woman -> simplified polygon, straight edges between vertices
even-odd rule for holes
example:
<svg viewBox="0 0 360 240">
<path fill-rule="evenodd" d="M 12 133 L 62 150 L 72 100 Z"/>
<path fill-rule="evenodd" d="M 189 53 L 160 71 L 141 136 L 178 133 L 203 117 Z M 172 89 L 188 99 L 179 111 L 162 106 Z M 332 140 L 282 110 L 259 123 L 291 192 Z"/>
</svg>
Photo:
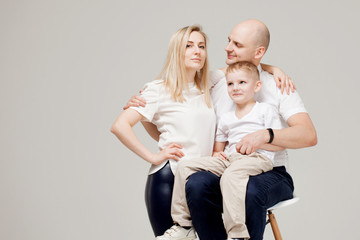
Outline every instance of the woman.
<svg viewBox="0 0 360 240">
<path fill-rule="evenodd" d="M 124 110 L 112 125 L 111 132 L 115 134 L 123 144 L 139 156 L 152 164 L 147 181 L 145 193 L 146 205 L 151 223 L 155 236 L 162 235 L 166 229 L 170 228 L 173 224 L 170 211 L 173 183 L 177 162 L 196 157 L 207 156 L 212 153 L 216 119 L 211 103 L 208 82 L 208 66 L 206 46 L 207 38 L 199 26 L 189 26 L 178 30 L 171 38 L 166 63 L 158 79 L 147 84 L 141 95 L 147 102 L 146 107 L 134 107 Z M 159 153 L 153 153 L 146 148 L 138 139 L 131 128 L 140 121 L 147 121 L 153 123 L 159 131 Z"/>
</svg>

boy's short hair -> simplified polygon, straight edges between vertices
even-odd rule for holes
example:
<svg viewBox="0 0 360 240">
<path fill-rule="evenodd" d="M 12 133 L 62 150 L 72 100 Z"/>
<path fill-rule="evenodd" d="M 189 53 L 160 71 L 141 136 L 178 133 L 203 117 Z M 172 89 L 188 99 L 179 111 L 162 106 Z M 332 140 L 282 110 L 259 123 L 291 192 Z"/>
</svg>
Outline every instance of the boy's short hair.
<svg viewBox="0 0 360 240">
<path fill-rule="evenodd" d="M 229 73 L 236 72 L 240 70 L 244 70 L 252 74 L 254 80 L 259 81 L 260 77 L 259 72 L 257 68 L 253 63 L 246 61 L 242 61 L 238 62 L 231 64 L 227 67 L 225 75 L 226 75 Z"/>
</svg>

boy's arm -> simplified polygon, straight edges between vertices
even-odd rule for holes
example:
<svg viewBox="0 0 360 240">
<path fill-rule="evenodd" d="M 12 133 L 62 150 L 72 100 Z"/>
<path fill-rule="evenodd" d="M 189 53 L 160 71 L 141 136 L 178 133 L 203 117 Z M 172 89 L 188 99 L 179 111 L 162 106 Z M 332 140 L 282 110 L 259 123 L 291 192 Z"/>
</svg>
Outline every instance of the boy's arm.
<svg viewBox="0 0 360 240">
<path fill-rule="evenodd" d="M 213 154 L 212 155 L 213 157 L 217 157 L 223 160 L 226 160 L 227 156 L 226 155 L 223 151 L 225 148 L 226 142 L 215 142 L 213 150 Z"/>
</svg>

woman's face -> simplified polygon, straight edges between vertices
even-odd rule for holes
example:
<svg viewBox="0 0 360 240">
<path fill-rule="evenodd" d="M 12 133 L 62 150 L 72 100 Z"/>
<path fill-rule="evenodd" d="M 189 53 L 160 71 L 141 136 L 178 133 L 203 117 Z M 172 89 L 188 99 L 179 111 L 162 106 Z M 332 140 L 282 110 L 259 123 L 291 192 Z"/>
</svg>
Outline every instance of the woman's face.
<svg viewBox="0 0 360 240">
<path fill-rule="evenodd" d="M 193 31 L 190 35 L 186 46 L 185 57 L 185 66 L 188 71 L 190 70 L 196 71 L 202 69 L 206 60 L 206 54 L 207 56 L 205 40 L 202 34 L 196 31 Z"/>
</svg>

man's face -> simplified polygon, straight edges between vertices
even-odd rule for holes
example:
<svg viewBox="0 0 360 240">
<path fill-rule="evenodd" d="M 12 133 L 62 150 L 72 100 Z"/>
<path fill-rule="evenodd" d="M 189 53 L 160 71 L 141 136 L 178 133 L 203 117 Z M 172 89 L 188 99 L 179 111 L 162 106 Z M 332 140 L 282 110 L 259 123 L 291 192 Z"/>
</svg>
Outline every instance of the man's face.
<svg viewBox="0 0 360 240">
<path fill-rule="evenodd" d="M 228 44 L 225 49 L 227 53 L 226 65 L 227 64 L 229 65 L 240 61 L 248 61 L 257 64 L 254 60 L 255 60 L 256 48 L 254 42 L 252 41 L 251 32 L 247 29 L 241 26 L 236 26 L 232 31 L 229 36 L 228 39 Z"/>
</svg>

